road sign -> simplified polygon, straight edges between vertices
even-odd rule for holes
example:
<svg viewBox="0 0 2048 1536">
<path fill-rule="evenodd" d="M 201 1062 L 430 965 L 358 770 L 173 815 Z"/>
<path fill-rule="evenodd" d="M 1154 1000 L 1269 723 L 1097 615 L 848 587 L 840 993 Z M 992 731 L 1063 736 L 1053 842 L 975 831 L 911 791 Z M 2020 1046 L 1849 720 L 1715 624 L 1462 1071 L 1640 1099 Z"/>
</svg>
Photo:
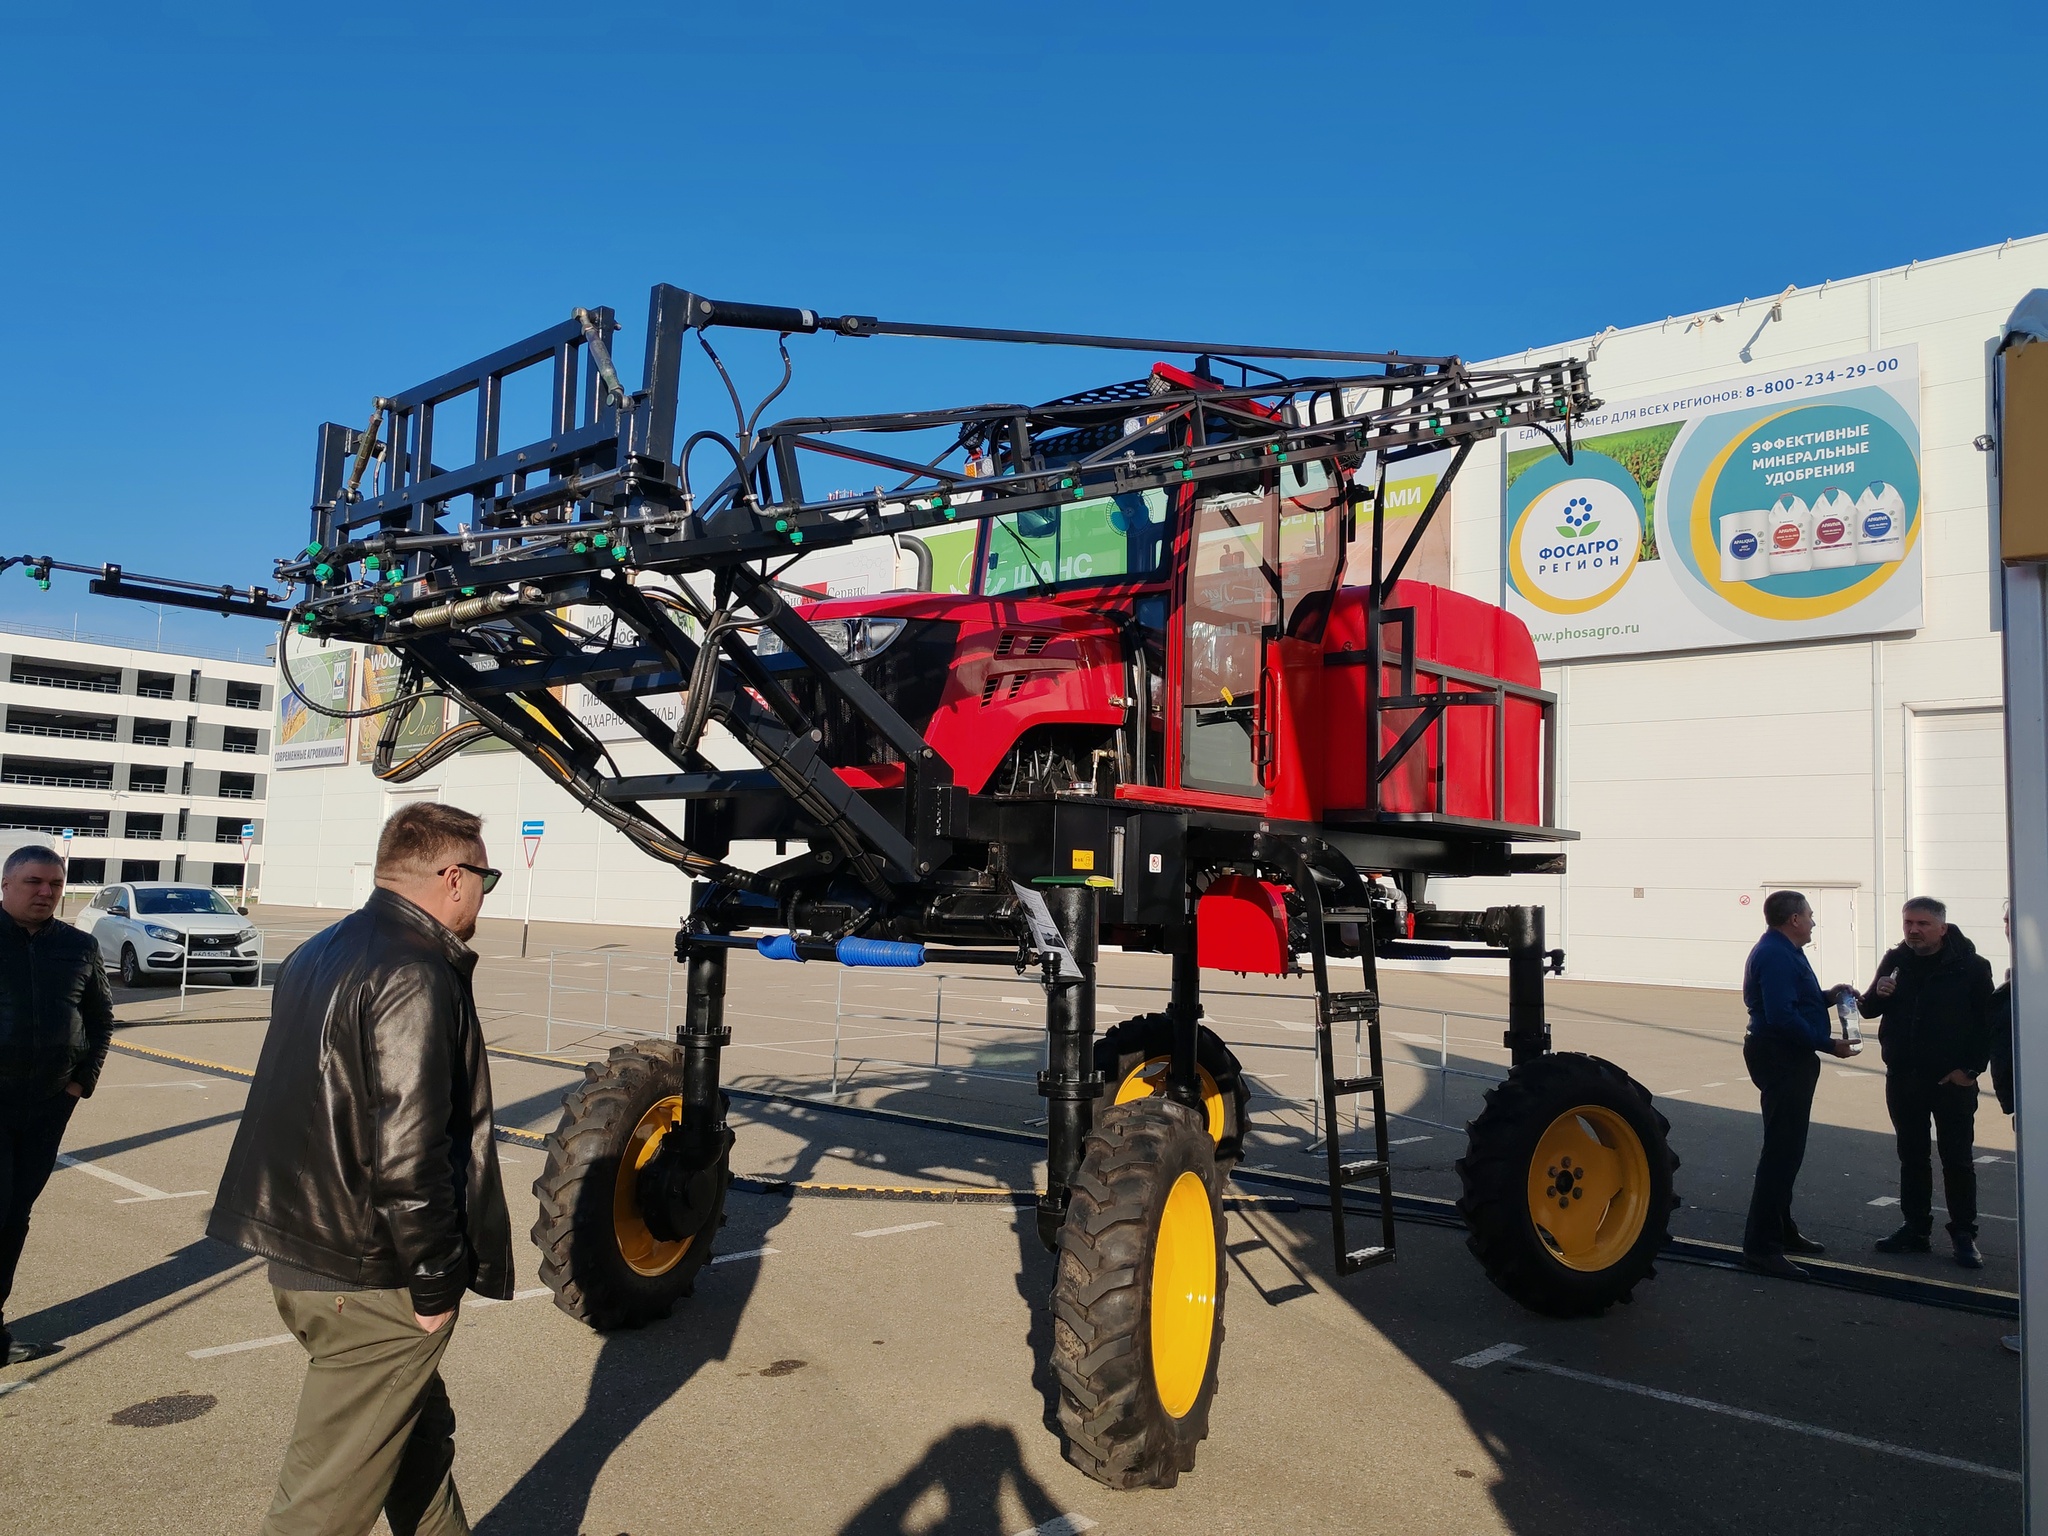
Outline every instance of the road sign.
<svg viewBox="0 0 2048 1536">
<path fill-rule="evenodd" d="M 74 838 L 74 829 L 68 827 L 63 829 L 61 834 L 62 840 L 68 843 Z"/>
<path fill-rule="evenodd" d="M 256 829 L 254 823 L 243 823 L 241 830 L 240 839 L 245 845 L 253 841 Z"/>
<path fill-rule="evenodd" d="M 529 872 L 525 901 L 525 910 L 522 922 L 521 958 L 526 957 L 530 927 L 533 880 L 531 874 L 544 831 L 544 819 L 528 819 L 521 822 L 526 862 Z"/>
</svg>

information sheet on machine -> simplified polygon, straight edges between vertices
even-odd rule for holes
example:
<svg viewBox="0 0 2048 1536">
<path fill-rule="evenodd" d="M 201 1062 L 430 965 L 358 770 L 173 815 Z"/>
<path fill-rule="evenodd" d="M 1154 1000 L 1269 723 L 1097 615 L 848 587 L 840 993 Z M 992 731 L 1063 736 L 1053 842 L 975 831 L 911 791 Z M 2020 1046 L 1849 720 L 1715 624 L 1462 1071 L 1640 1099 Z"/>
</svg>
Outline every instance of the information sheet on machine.
<svg viewBox="0 0 2048 1536">
<path fill-rule="evenodd" d="M 1507 606 L 1529 626 L 1541 661 L 1730 647 L 1915 630 L 1922 619 L 1919 379 L 1916 348 L 1907 347 L 1754 375 L 1659 396 L 1608 403 L 1576 426 L 1571 464 L 1541 432 L 1522 428 L 1509 436 L 1504 529 Z"/>
</svg>

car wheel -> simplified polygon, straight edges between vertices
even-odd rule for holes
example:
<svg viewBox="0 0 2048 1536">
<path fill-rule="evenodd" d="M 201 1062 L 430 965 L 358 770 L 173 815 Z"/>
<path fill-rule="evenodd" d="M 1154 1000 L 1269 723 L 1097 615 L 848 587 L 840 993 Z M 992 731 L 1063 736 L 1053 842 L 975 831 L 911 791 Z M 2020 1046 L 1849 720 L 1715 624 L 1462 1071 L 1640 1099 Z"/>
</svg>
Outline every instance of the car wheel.
<svg viewBox="0 0 2048 1536">
<path fill-rule="evenodd" d="M 121 982 L 124 987 L 137 990 L 144 985 L 143 976 L 133 945 L 124 944 L 121 952 L 119 972 Z"/>
</svg>

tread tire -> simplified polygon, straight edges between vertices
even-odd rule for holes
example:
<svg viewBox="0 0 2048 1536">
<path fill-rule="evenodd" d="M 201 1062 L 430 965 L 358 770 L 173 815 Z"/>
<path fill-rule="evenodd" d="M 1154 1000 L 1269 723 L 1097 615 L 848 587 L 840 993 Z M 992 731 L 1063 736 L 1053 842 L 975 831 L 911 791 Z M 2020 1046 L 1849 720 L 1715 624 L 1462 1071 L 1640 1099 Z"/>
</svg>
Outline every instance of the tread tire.
<svg viewBox="0 0 2048 1536">
<path fill-rule="evenodd" d="M 1103 1108 L 1085 1142 L 1084 1157 L 1071 1190 L 1052 1299 L 1054 1368 L 1065 1459 L 1109 1488 L 1172 1487 L 1194 1464 L 1197 1446 L 1207 1436 L 1224 1334 L 1225 1235 L 1220 1175 L 1204 1116 L 1160 1096 Z M 1200 1391 L 1186 1414 L 1176 1420 L 1163 1409 L 1154 1381 L 1150 1341 L 1151 1274 L 1160 1222 L 1169 1192 L 1183 1173 L 1197 1172 L 1208 1190 L 1216 1240 L 1215 1312 L 1210 1351 Z"/>
<path fill-rule="evenodd" d="M 625 1264 L 613 1226 L 613 1197 L 620 1155 L 644 1114 L 662 1099 L 682 1093 L 682 1051 L 673 1041 L 651 1041 L 614 1047 L 605 1061 L 586 1065 L 584 1081 L 564 1098 L 561 1120 L 548 1139 L 546 1167 L 532 1186 L 540 1207 L 530 1235 L 541 1253 L 540 1274 L 560 1310 L 600 1332 L 639 1327 L 667 1317 L 678 1300 L 691 1294 L 696 1277 L 710 1260 L 730 1178 L 730 1136 L 719 1164 L 716 1199 L 710 1216 L 676 1266 L 660 1276 L 641 1275 Z M 721 1130 L 727 1101 L 721 1094 Z"/>
<path fill-rule="evenodd" d="M 1483 1110 L 1468 1126 L 1468 1149 L 1456 1165 L 1463 1191 L 1457 1205 L 1468 1226 L 1467 1245 L 1496 1287 L 1535 1313 L 1563 1318 L 1598 1316 L 1615 1302 L 1630 1302 L 1635 1285 L 1654 1277 L 1654 1258 L 1668 1236 L 1669 1214 L 1679 1203 L 1672 1180 L 1680 1161 L 1668 1146 L 1668 1121 L 1654 1106 L 1651 1094 L 1614 1063 L 1583 1053 L 1553 1053 L 1513 1069 L 1507 1079 L 1487 1093 Z M 1529 1167 L 1539 1139 L 1562 1113 L 1586 1104 L 1605 1106 L 1627 1121 L 1641 1142 L 1649 1163 L 1650 1191 L 1643 1230 L 1625 1255 L 1602 1271 L 1575 1270 L 1556 1259 L 1530 1216 L 1527 1185 Z"/>
<path fill-rule="evenodd" d="M 1224 1128 L 1215 1153 L 1217 1166 L 1225 1177 L 1243 1159 L 1251 1091 L 1239 1061 L 1227 1045 L 1208 1027 L 1198 1027 L 1197 1062 L 1216 1083 L 1224 1105 Z M 1136 1016 L 1111 1027 L 1095 1042 L 1093 1069 L 1104 1076 L 1108 1084 L 1107 1103 L 1131 1072 L 1148 1060 L 1171 1054 L 1172 1024 L 1165 1012 Z"/>
</svg>

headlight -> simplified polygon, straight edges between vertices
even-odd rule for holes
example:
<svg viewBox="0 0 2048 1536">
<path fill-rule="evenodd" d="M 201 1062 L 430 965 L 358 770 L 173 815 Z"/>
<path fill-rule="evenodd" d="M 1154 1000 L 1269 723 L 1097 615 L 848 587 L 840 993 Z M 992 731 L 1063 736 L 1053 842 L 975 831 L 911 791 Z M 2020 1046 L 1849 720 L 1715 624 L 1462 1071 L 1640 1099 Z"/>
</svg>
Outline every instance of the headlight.
<svg viewBox="0 0 2048 1536">
<path fill-rule="evenodd" d="M 811 626 L 832 650 L 850 662 L 858 664 L 874 657 L 888 647 L 906 627 L 906 620 L 894 618 L 856 618 L 812 621 Z M 777 634 L 765 627 L 758 633 L 756 655 L 766 657 L 784 654 L 788 649 Z"/>
<path fill-rule="evenodd" d="M 233 941 L 237 945 L 248 943 L 258 938 L 258 930 L 252 927 L 248 927 L 236 934 Z"/>
<path fill-rule="evenodd" d="M 143 931 L 153 938 L 174 943 L 182 943 L 185 935 L 179 930 L 153 924 L 143 924 Z"/>
</svg>

